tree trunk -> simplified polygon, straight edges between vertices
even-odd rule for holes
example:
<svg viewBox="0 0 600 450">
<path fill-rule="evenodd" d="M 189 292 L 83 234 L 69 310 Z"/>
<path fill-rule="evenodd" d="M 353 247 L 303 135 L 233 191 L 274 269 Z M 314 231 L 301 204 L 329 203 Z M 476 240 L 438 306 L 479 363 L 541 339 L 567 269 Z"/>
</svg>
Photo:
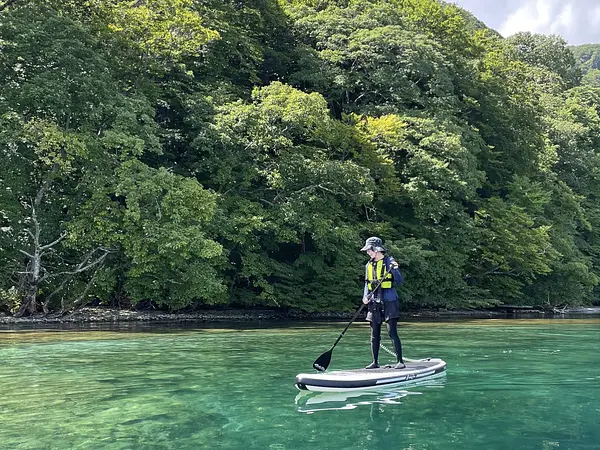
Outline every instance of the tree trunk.
<svg viewBox="0 0 600 450">
<path fill-rule="evenodd" d="M 28 266 L 28 268 L 24 275 L 24 298 L 21 307 L 15 316 L 19 317 L 23 316 L 27 312 L 32 315 L 37 312 L 37 293 L 42 280 L 40 276 L 41 268 L 41 256 L 39 251 L 35 251 L 30 260 Z"/>
<path fill-rule="evenodd" d="M 15 317 L 22 317 L 27 311 L 31 315 L 35 314 L 37 310 L 37 294 L 38 286 L 29 285 L 27 290 L 22 304 L 20 309 L 15 315 Z"/>
<path fill-rule="evenodd" d="M 29 258 L 26 270 L 23 274 L 23 285 L 24 297 L 21 307 L 15 316 L 20 318 L 26 311 L 33 315 L 37 310 L 37 293 L 42 280 L 41 275 L 41 267 L 42 249 L 39 242 L 40 236 L 40 227 L 37 219 L 35 207 L 32 210 L 32 219 L 34 226 L 34 231 L 28 230 L 30 235 L 33 239 L 33 251 L 31 254 L 24 251 L 20 251 Z"/>
<path fill-rule="evenodd" d="M 42 245 L 40 241 L 41 229 L 37 214 L 45 194 L 52 184 L 53 176 L 59 167 L 55 164 L 48 176 L 43 182 L 31 204 L 31 221 L 33 225 L 33 231 L 31 228 L 25 229 L 31 238 L 33 250 L 29 253 L 23 250 L 20 250 L 28 259 L 26 270 L 23 274 L 23 287 L 24 297 L 21 307 L 15 316 L 20 318 L 27 310 L 30 314 L 34 314 L 37 310 L 37 295 L 39 287 L 43 281 L 42 268 L 42 258 L 45 252 L 63 239 L 65 234 L 50 244 L 46 245 Z"/>
</svg>

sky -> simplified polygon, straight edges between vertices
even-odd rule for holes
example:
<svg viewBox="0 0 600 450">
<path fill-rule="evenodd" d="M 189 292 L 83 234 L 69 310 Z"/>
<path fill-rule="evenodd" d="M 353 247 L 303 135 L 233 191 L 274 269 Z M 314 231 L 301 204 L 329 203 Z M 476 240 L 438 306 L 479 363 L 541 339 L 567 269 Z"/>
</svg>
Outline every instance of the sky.
<svg viewBox="0 0 600 450">
<path fill-rule="evenodd" d="M 521 31 L 544 34 L 557 34 L 561 36 L 571 45 L 579 45 L 589 43 L 600 43 L 600 0 L 445 0 L 450 3 L 454 3 L 470 12 L 489 27 L 494 29 L 506 37 Z"/>
</svg>

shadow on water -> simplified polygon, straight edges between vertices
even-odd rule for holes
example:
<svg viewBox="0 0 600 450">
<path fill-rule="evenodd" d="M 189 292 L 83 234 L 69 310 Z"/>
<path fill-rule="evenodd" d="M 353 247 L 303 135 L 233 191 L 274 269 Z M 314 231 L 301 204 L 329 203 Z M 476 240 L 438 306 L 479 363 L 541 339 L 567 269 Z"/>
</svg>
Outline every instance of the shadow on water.
<svg viewBox="0 0 600 450">
<path fill-rule="evenodd" d="M 38 323 L 20 323 L 0 324 L 0 332 L 14 332 L 33 331 L 40 332 L 45 331 L 49 332 L 76 331 L 84 332 L 91 331 L 121 332 L 128 333 L 144 333 L 148 332 L 157 333 L 166 333 L 189 330 L 198 330 L 219 328 L 236 330 L 237 329 L 263 329 L 273 327 L 289 327 L 297 324 L 293 322 L 271 321 L 220 321 L 185 321 L 181 322 L 175 321 L 171 322 L 133 321 L 95 322 Z"/>
<path fill-rule="evenodd" d="M 207 334 L 250 332 L 262 333 L 269 330 L 276 330 L 284 328 L 296 328 L 291 324 L 253 322 L 247 323 L 236 321 L 230 322 L 221 321 L 217 322 L 169 322 L 165 323 L 149 322 L 107 322 L 67 323 L 57 324 L 53 323 L 17 324 L 0 324 L 0 345 L 45 343 L 75 341 L 119 340 L 124 341 L 134 338 L 165 336 L 174 336 L 193 335 L 198 333 Z M 303 327 L 298 326 L 298 332 L 303 332 Z"/>
<path fill-rule="evenodd" d="M 337 392 L 320 392 L 300 391 L 295 398 L 295 402 L 298 412 L 310 414 L 320 411 L 327 411 L 350 410 L 363 406 L 378 404 L 397 405 L 402 405 L 401 399 L 408 396 L 425 394 L 427 389 L 432 388 L 443 388 L 446 383 L 446 378 L 445 374 L 435 379 L 419 381 L 400 387 L 391 387 L 368 390 Z"/>
</svg>

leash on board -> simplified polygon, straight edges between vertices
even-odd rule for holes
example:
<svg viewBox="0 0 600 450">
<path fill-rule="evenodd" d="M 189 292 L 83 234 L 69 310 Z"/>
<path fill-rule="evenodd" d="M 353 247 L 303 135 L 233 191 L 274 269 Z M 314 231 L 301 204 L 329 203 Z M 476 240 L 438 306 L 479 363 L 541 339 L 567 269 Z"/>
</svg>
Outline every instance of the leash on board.
<svg viewBox="0 0 600 450">
<path fill-rule="evenodd" d="M 405 362 L 409 362 L 426 361 L 430 359 L 430 358 L 413 359 L 411 358 L 403 357 L 403 359 Z M 396 353 L 388 348 L 384 345 L 380 343 L 380 347 L 382 348 L 388 353 L 395 358 L 396 358 Z"/>
<path fill-rule="evenodd" d="M 394 357 L 396 357 L 397 356 L 395 352 L 391 350 L 381 343 L 380 342 L 380 347 L 382 348 L 388 353 Z"/>
</svg>

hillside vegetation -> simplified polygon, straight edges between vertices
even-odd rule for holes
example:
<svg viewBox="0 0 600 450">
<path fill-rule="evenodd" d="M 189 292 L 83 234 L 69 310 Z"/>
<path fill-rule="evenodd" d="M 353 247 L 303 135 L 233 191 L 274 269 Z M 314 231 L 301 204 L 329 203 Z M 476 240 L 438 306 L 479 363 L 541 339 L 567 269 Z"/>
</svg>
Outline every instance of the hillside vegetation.
<svg viewBox="0 0 600 450">
<path fill-rule="evenodd" d="M 430 0 L 150 0 L 134 2 L 119 0 L 6 0 L 0 4 L 0 141 L 3 169 L 0 179 L 0 300 L 3 309 L 20 315 L 44 311 L 67 311 L 92 301 L 107 305 L 176 309 L 220 305 L 296 308 L 308 311 L 351 311 L 361 299 L 364 255 L 358 251 L 367 236 L 380 235 L 407 279 L 399 292 L 403 308 L 475 308 L 499 304 L 576 305 L 599 304 L 600 260 L 600 85 L 595 81 L 596 49 L 581 67 L 583 49 L 570 49 L 560 37 L 521 33 L 506 40 L 455 6 Z"/>
</svg>

